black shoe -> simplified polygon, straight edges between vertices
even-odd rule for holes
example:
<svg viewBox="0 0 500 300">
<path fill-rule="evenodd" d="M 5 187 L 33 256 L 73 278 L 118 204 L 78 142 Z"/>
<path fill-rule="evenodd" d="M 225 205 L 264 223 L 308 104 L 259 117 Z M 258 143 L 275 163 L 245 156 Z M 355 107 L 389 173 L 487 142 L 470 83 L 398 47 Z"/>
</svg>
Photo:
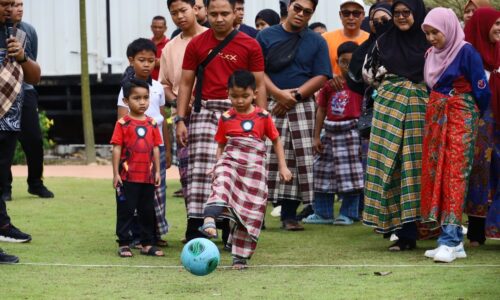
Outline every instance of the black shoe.
<svg viewBox="0 0 500 300">
<path fill-rule="evenodd" d="M 1 195 L 1 199 L 4 201 L 11 201 L 12 199 L 12 194 L 10 190 L 6 191 L 3 191 Z"/>
<path fill-rule="evenodd" d="M 32 237 L 28 234 L 24 233 L 14 226 L 14 225 L 11 224 L 4 228 L 0 228 L 0 241 L 6 242 L 19 243 L 25 243 L 31 241 Z"/>
<path fill-rule="evenodd" d="M 399 251 L 412 250 L 416 248 L 416 240 L 412 240 L 402 239 L 401 238 L 393 244 L 387 249 L 390 251 L 397 252 Z"/>
<path fill-rule="evenodd" d="M 10 264 L 17 263 L 19 262 L 19 258 L 17 256 L 11 255 L 10 255 L 6 253 L 0 248 L 0 264 Z"/>
<path fill-rule="evenodd" d="M 42 185 L 34 187 L 29 187 L 28 189 L 28 193 L 39 196 L 39 197 L 44 198 L 53 198 L 54 196 L 54 194 L 49 190 L 42 184 Z"/>
<path fill-rule="evenodd" d="M 314 213 L 314 211 L 312 207 L 312 205 L 305 205 L 303 209 L 298 215 L 297 213 L 296 220 L 298 221 L 302 221 L 302 219 L 306 218 Z"/>
</svg>

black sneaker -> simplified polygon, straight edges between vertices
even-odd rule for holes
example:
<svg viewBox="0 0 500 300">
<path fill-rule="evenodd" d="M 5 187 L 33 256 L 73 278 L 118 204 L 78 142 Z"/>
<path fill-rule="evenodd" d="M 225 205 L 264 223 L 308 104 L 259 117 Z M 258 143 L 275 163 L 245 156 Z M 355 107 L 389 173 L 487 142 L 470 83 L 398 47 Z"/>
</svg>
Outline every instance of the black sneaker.
<svg viewBox="0 0 500 300">
<path fill-rule="evenodd" d="M 10 190 L 6 190 L 2 192 L 0 196 L 3 201 L 11 201 L 12 199 L 12 194 Z"/>
<path fill-rule="evenodd" d="M 6 242 L 19 243 L 25 243 L 31 241 L 32 237 L 28 234 L 24 233 L 14 226 L 14 225 L 11 224 L 4 228 L 0 228 L 0 241 Z"/>
<path fill-rule="evenodd" d="M 44 198 L 53 198 L 54 196 L 54 194 L 49 190 L 42 184 L 42 185 L 34 187 L 29 187 L 28 189 L 28 193 L 39 196 L 39 197 Z"/>
<path fill-rule="evenodd" d="M 0 264 L 10 264 L 17 263 L 19 262 L 19 258 L 17 256 L 11 255 L 10 255 L 6 253 L 0 248 Z"/>
</svg>

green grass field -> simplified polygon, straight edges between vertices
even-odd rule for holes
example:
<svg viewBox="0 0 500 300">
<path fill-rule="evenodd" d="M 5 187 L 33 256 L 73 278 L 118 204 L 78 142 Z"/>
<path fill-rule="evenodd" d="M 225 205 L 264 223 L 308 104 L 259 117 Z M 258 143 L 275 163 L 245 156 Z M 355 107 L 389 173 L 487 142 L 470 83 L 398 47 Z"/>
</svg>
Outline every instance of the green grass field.
<svg viewBox="0 0 500 300">
<path fill-rule="evenodd" d="M 18 265 L 0 265 L 0 299 L 237 299 L 470 299 L 500 299 L 500 241 L 489 241 L 479 249 L 465 248 L 469 257 L 447 265 L 434 263 L 423 256 L 424 250 L 435 247 L 435 241 L 419 242 L 417 251 L 390 254 L 385 248 L 390 244 L 370 229 L 359 224 L 349 227 L 337 227 L 325 225 L 307 226 L 305 231 L 292 233 L 280 231 L 278 219 L 269 216 L 266 222 L 268 229 L 263 231 L 256 254 L 250 262 L 250 269 L 243 271 L 234 271 L 223 267 L 231 265 L 230 253 L 221 252 L 222 266 L 209 276 L 197 277 L 185 271 L 180 265 L 181 240 L 185 229 L 185 212 L 183 199 L 169 197 L 179 184 L 169 183 L 167 216 L 171 227 L 167 239 L 170 245 L 165 249 L 166 258 L 142 257 L 136 250 L 132 259 L 122 259 L 117 256 L 114 232 L 115 216 L 115 203 L 111 181 L 65 178 L 47 178 L 46 183 L 56 194 L 56 199 L 44 200 L 27 195 L 24 178 L 15 178 L 13 200 L 7 204 L 14 225 L 34 236 L 30 244 L 0 243 L 1 248 L 22 258 Z M 373 272 L 393 272 L 386 276 L 376 276 Z"/>
</svg>

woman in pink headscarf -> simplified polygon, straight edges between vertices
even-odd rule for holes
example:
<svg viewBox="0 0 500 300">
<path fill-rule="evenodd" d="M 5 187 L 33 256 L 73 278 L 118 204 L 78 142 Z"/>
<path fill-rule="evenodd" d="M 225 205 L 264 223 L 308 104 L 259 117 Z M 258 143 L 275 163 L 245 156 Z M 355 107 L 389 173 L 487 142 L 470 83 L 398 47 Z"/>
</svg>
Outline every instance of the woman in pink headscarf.
<svg viewBox="0 0 500 300">
<path fill-rule="evenodd" d="M 463 237 L 461 225 L 463 210 L 472 164 L 479 117 L 487 109 L 491 96 L 479 53 L 468 43 L 464 42 L 464 34 L 457 17 L 451 9 L 443 8 L 435 8 L 429 12 L 421 27 L 432 46 L 427 52 L 424 70 L 424 79 L 431 92 L 426 112 L 422 159 L 421 213 L 423 220 L 436 222 L 442 227 L 437 249 L 425 251 L 425 256 L 440 262 L 451 262 L 457 258 L 466 258 L 462 241 Z"/>
</svg>

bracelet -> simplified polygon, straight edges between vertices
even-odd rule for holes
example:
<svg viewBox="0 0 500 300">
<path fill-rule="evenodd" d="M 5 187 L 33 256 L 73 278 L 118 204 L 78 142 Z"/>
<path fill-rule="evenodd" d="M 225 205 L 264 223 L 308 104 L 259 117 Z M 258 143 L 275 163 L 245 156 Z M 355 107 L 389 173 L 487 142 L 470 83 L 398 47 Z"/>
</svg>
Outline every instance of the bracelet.
<svg viewBox="0 0 500 300">
<path fill-rule="evenodd" d="M 178 115 L 174 117 L 174 123 L 176 124 L 182 121 L 183 123 L 186 119 L 187 118 Z"/>
<path fill-rule="evenodd" d="M 24 55 L 23 59 L 22 59 L 18 61 L 16 60 L 17 63 L 22 64 L 28 61 L 28 58 L 25 52 Z"/>
</svg>

